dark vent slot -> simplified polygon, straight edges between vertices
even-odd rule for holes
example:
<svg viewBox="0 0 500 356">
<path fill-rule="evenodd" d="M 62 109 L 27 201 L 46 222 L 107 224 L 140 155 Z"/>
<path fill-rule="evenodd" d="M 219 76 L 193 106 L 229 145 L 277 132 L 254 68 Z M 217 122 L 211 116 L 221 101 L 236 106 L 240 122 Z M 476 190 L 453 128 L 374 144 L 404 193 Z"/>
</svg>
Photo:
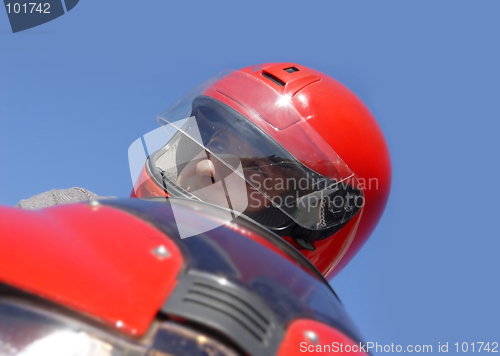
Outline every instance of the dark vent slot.
<svg viewBox="0 0 500 356">
<path fill-rule="evenodd" d="M 286 71 L 288 73 L 293 73 L 299 71 L 299 69 L 297 67 L 293 66 L 294 67 L 285 68 L 284 71 Z"/>
<path fill-rule="evenodd" d="M 263 71 L 262 74 L 262 75 L 275 83 L 280 86 L 284 86 L 285 84 L 285 82 L 284 82 L 275 76 L 267 72 Z"/>
<path fill-rule="evenodd" d="M 200 283 L 195 283 L 184 298 L 185 301 L 197 304 L 213 310 L 225 315 L 235 321 L 260 342 L 264 343 L 266 339 L 270 334 L 271 323 L 264 315 L 254 308 L 249 303 L 235 295 L 215 287 Z"/>
<path fill-rule="evenodd" d="M 264 314 L 262 313 L 251 304 L 246 301 L 238 296 L 223 289 L 220 289 L 215 286 L 209 285 L 202 283 L 197 282 L 196 284 L 195 282 L 191 291 L 202 291 L 214 295 L 225 296 L 225 299 L 230 300 L 234 303 L 238 303 L 240 306 L 240 308 L 246 310 L 248 314 L 252 315 L 262 322 L 266 328 L 271 324 Z"/>
<path fill-rule="evenodd" d="M 242 321 L 241 319 L 237 318 L 234 314 L 230 313 L 226 310 L 208 301 L 202 300 L 197 300 L 196 298 L 192 298 L 186 297 L 185 301 L 200 305 L 218 312 L 227 316 L 232 319 L 236 322 L 246 330 L 256 339 L 261 343 L 265 342 L 262 334 L 256 331 L 247 324 Z"/>
</svg>

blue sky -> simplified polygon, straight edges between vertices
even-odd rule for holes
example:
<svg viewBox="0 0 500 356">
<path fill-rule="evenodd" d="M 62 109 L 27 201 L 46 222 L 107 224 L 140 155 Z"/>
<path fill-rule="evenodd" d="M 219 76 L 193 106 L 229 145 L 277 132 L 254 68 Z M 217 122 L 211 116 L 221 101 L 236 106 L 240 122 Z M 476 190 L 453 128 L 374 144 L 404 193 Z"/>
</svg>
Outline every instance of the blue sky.
<svg viewBox="0 0 500 356">
<path fill-rule="evenodd" d="M 393 168 L 393 188 L 385 214 L 373 236 L 351 263 L 332 283 L 367 340 L 384 344 L 450 344 L 466 342 L 500 342 L 499 272 L 498 191 L 499 163 L 500 95 L 499 2 L 446 1 L 434 2 L 371 1 L 265 2 L 171 2 L 152 0 L 147 2 L 82 0 L 71 12 L 42 26 L 12 35 L 5 11 L 0 13 L 0 205 L 15 205 L 19 200 L 52 189 L 80 186 L 102 195 L 127 196 L 131 189 L 126 150 L 135 139 L 159 126 L 154 117 L 190 88 L 225 69 L 233 69 L 264 62 L 296 62 L 325 72 L 352 89 L 368 106 L 384 130 L 391 152 Z"/>
</svg>

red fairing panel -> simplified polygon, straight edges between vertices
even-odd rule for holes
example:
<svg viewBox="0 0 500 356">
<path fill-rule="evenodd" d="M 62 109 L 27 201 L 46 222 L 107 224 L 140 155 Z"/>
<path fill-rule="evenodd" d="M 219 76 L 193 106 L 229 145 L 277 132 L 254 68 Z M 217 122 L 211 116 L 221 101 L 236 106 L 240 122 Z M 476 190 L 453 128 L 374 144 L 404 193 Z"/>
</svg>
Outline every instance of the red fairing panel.
<svg viewBox="0 0 500 356">
<path fill-rule="evenodd" d="M 329 326 L 313 320 L 305 319 L 300 319 L 295 321 L 290 325 L 277 353 L 277 356 L 288 356 L 301 355 L 311 353 L 343 355 L 369 355 L 360 347 L 360 343 L 356 343 L 341 332 Z"/>
<path fill-rule="evenodd" d="M 168 197 L 167 192 L 156 183 L 147 172 L 146 165 L 144 165 L 138 178 L 137 182 L 135 182 L 134 187 L 130 195 L 131 198 L 144 197 Z"/>
<path fill-rule="evenodd" d="M 183 265 L 183 259 L 179 248 L 160 231 L 132 215 L 103 205 L 76 204 L 53 207 L 36 211 L 29 211 L 16 208 L 0 207 L 0 282 L 4 283 L 89 315 L 129 334 L 139 336 L 145 333 L 156 314 L 175 286 L 177 277 Z M 152 252 L 161 245 L 168 251 L 168 257 L 159 257 Z"/>
</svg>

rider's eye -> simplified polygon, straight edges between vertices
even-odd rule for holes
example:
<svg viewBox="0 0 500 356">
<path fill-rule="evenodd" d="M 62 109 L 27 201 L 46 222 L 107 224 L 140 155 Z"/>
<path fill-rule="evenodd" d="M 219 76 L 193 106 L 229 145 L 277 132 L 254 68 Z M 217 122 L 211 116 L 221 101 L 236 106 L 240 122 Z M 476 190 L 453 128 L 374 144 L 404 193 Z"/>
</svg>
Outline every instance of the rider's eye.
<svg viewBox="0 0 500 356">
<path fill-rule="evenodd" d="M 253 166 L 253 170 L 264 174 L 265 173 L 263 169 L 258 165 L 257 164 L 254 168 Z"/>
<path fill-rule="evenodd" d="M 214 152 L 224 152 L 225 150 L 225 146 L 222 144 L 218 142 L 211 142 L 209 146 L 210 149 Z"/>
<path fill-rule="evenodd" d="M 259 174 L 267 177 L 267 174 L 265 170 L 256 162 L 252 162 L 251 164 L 244 165 L 244 170 L 249 173 L 257 173 Z"/>
</svg>

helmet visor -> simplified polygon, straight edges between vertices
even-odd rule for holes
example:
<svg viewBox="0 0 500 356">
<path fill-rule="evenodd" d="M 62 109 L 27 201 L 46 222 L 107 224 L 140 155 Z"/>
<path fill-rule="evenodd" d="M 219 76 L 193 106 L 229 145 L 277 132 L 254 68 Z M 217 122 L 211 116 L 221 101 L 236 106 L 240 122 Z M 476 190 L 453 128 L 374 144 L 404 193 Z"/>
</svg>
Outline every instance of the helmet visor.
<svg viewBox="0 0 500 356">
<path fill-rule="evenodd" d="M 358 211 L 363 199 L 361 191 L 353 187 L 354 175 L 333 150 L 308 126 L 306 121 L 295 109 L 287 96 L 279 94 L 270 87 L 241 72 L 234 72 L 225 77 L 198 88 L 157 118 L 163 127 L 163 146 L 151 156 L 152 169 L 159 174 L 169 194 L 176 196 L 185 196 L 222 206 L 232 210 L 237 215 L 244 213 L 252 218 L 264 214 L 274 217 L 263 225 L 282 229 L 293 222 L 307 229 L 316 230 L 327 229 L 346 222 Z M 296 148 L 283 146 L 279 142 L 279 131 L 283 134 L 286 128 L 288 138 L 293 133 L 297 134 Z M 273 129 L 270 122 L 278 117 L 280 122 L 290 123 L 284 130 Z M 217 91 L 224 94 L 224 101 L 209 94 L 215 85 Z M 307 166 L 321 167 L 321 173 L 312 169 Z M 229 79 L 232 90 L 224 89 Z M 229 94 L 239 99 L 230 99 Z"/>
</svg>

